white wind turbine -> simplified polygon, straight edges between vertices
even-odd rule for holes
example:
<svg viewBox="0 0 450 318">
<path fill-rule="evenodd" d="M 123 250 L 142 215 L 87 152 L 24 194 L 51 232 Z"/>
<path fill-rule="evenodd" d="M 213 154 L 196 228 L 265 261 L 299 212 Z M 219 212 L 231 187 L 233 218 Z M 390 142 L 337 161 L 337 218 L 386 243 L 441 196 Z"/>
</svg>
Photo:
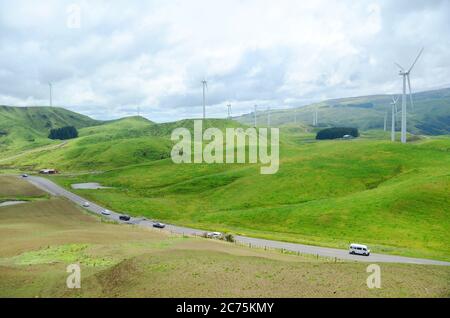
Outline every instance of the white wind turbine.
<svg viewBox="0 0 450 318">
<path fill-rule="evenodd" d="M 395 142 L 395 127 L 396 121 L 397 107 L 396 105 L 399 97 L 397 96 L 395 99 L 393 96 L 391 104 L 391 141 Z"/>
<path fill-rule="evenodd" d="M 207 82 L 206 80 L 202 80 L 203 96 L 203 119 L 207 118 L 206 117 L 206 102 L 205 91 L 207 88 Z"/>
<path fill-rule="evenodd" d="M 257 105 L 254 105 L 254 126 L 256 129 L 257 125 Z"/>
<path fill-rule="evenodd" d="M 403 67 L 397 63 L 395 63 L 400 69 L 399 73 L 403 78 L 403 83 L 402 106 L 401 129 L 401 141 L 402 143 L 406 143 L 406 124 L 407 126 L 406 119 L 406 82 L 408 82 L 410 100 L 411 104 L 411 107 L 413 107 L 412 93 L 411 88 L 410 77 L 410 73 L 417 61 L 421 55 L 424 49 L 425 48 L 422 48 L 411 66 L 406 72 Z"/>
<path fill-rule="evenodd" d="M 52 106 L 52 83 L 50 82 L 48 83 L 49 87 L 49 102 L 51 108 Z"/>
<path fill-rule="evenodd" d="M 231 104 L 229 104 L 227 105 L 228 111 L 228 119 L 231 119 Z"/>
</svg>

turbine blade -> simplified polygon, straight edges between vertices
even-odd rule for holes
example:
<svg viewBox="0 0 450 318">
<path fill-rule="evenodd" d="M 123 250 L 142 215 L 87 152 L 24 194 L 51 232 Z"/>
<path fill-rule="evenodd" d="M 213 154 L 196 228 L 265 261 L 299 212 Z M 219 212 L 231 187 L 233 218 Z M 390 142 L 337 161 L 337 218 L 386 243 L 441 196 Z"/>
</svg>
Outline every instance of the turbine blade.
<svg viewBox="0 0 450 318">
<path fill-rule="evenodd" d="M 408 73 L 407 77 L 409 92 L 410 100 L 411 104 L 411 108 L 413 112 L 414 111 L 414 107 L 412 95 L 411 86 L 409 74 Z"/>
<path fill-rule="evenodd" d="M 394 63 L 395 65 L 399 67 L 403 72 L 404 70 L 404 68 L 399 64 L 395 62 Z"/>
<path fill-rule="evenodd" d="M 416 58 L 411 66 L 408 71 L 408 73 L 412 70 L 417 61 L 421 55 L 424 49 L 423 46 Z"/>
</svg>

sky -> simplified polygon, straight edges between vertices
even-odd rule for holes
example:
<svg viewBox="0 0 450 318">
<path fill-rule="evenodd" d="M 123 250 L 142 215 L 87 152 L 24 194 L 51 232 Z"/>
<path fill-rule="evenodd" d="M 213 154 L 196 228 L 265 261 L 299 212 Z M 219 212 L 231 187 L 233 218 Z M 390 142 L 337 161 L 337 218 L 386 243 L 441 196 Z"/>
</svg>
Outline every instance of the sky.
<svg viewBox="0 0 450 318">
<path fill-rule="evenodd" d="M 450 1 L 429 0 L 342 1 L 254 0 L 72 1 L 20 1 L 0 0 L 0 105 L 23 106 L 49 105 L 49 81 L 53 88 L 53 104 L 99 119 L 111 119 L 140 114 L 158 123 L 185 118 L 198 118 L 202 116 L 202 79 L 208 80 L 206 99 L 208 117 L 227 117 L 227 104 L 232 104 L 232 115 L 251 112 L 255 104 L 261 109 L 292 108 L 331 98 L 401 92 L 402 84 L 395 61 L 408 69 L 421 47 L 426 49 L 411 73 L 413 91 L 450 87 Z"/>
</svg>

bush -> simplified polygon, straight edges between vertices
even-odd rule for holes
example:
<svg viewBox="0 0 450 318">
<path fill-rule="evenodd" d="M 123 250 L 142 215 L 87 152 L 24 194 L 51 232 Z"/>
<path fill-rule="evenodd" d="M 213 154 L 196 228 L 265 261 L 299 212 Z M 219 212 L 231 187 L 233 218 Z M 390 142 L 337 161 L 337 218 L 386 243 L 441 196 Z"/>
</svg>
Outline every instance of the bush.
<svg viewBox="0 0 450 318">
<path fill-rule="evenodd" d="M 234 241 L 235 243 L 235 240 L 232 234 L 225 234 L 224 239 L 225 241 L 233 243 Z"/>
<path fill-rule="evenodd" d="M 332 127 L 334 128 L 329 128 L 321 130 L 317 133 L 316 138 L 317 140 L 332 139 L 343 138 L 344 135 L 350 135 L 354 137 L 358 137 L 359 133 L 357 128 L 345 127 Z"/>
<path fill-rule="evenodd" d="M 78 133 L 77 129 L 73 126 L 67 126 L 61 128 L 51 129 L 48 138 L 53 139 L 65 140 L 68 139 L 76 138 L 78 137 Z"/>
</svg>

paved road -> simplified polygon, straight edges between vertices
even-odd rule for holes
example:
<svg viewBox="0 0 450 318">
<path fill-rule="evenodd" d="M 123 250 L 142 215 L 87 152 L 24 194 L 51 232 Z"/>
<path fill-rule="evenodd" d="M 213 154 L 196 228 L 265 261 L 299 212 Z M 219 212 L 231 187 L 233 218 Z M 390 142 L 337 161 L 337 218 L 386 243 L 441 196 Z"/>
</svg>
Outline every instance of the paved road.
<svg viewBox="0 0 450 318">
<path fill-rule="evenodd" d="M 362 256 L 350 255 L 347 250 L 306 245 L 254 238 L 242 236 L 235 236 L 236 241 L 240 243 L 257 247 L 267 248 L 284 249 L 293 252 L 297 252 L 305 254 L 310 254 L 339 259 L 376 263 L 376 262 L 397 263 L 402 263 L 450 266 L 449 262 L 426 259 L 413 258 L 373 253 L 369 256 Z M 30 176 L 26 179 L 31 183 L 45 191 L 53 195 L 65 197 L 77 204 L 82 205 L 87 200 L 61 187 L 49 180 L 45 178 L 34 176 Z M 152 228 L 153 222 L 144 218 L 133 218 L 128 222 L 124 222 L 119 219 L 120 214 L 112 211 L 109 218 L 123 223 L 129 223 Z M 165 229 L 172 232 L 189 235 L 201 235 L 206 231 L 173 225 L 167 225 Z M 86 208 L 93 213 L 100 214 L 104 208 L 94 203 L 90 202 L 90 207 Z"/>
</svg>

